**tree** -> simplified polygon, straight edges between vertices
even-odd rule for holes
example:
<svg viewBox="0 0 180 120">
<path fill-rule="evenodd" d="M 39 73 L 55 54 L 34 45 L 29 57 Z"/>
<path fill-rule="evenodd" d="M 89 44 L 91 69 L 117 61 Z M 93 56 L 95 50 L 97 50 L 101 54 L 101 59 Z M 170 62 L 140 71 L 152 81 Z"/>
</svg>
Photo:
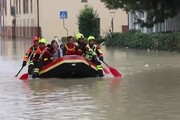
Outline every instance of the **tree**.
<svg viewBox="0 0 180 120">
<path fill-rule="evenodd" d="M 147 17 L 146 20 L 141 20 L 141 18 L 135 17 L 136 23 L 140 24 L 142 28 L 143 27 L 151 28 L 155 25 L 153 24 L 162 23 L 163 23 L 165 19 L 174 17 L 176 16 L 178 11 L 180 7 L 180 0 L 104 0 L 105 2 L 106 7 L 110 9 L 116 9 L 120 8 L 126 11 L 127 12 L 145 12 L 147 13 Z"/>
<path fill-rule="evenodd" d="M 77 15 L 78 21 L 78 28 L 80 33 L 81 33 L 86 37 L 88 37 L 90 35 L 94 35 L 96 37 L 95 29 L 98 27 L 96 27 L 97 23 L 96 25 L 96 20 L 98 17 L 97 11 L 94 10 L 93 7 L 92 7 L 86 5 L 80 12 L 78 16 Z"/>
</svg>

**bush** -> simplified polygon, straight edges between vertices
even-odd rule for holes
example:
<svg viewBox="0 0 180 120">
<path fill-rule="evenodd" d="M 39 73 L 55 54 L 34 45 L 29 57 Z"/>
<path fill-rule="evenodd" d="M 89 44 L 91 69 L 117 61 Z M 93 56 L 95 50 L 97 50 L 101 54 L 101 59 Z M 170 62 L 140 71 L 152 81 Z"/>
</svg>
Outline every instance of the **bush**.
<svg viewBox="0 0 180 120">
<path fill-rule="evenodd" d="M 106 41 L 105 40 L 104 38 L 98 38 L 97 40 L 96 38 L 96 42 L 95 40 L 96 44 L 100 44 Z"/>
<path fill-rule="evenodd" d="M 86 6 L 82 9 L 77 17 L 78 21 L 78 24 L 77 22 L 79 31 L 81 33 L 86 37 L 90 36 L 88 35 L 92 35 L 96 37 L 98 36 L 96 36 L 97 32 L 96 34 L 97 29 L 96 31 L 97 27 L 97 23 L 96 19 L 98 18 L 98 14 L 96 10 L 92 9 L 94 8 L 87 5 L 84 5 Z"/>
<path fill-rule="evenodd" d="M 107 34 L 105 38 L 106 45 L 108 46 L 125 47 L 141 49 L 150 49 L 159 50 L 172 51 L 176 50 L 180 51 L 180 32 L 176 32 L 152 33 L 149 34 L 143 33 L 139 31 L 133 30 L 128 31 L 130 32 L 124 33 L 114 33 L 111 35 Z"/>
<path fill-rule="evenodd" d="M 67 39 L 67 37 L 62 37 L 61 39 L 62 43 L 66 43 Z"/>
</svg>

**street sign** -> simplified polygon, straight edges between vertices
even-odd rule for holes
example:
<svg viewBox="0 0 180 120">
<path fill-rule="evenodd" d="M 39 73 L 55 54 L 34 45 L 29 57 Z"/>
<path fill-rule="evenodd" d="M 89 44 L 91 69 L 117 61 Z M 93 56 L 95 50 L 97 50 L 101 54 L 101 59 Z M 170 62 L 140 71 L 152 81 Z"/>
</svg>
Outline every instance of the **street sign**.
<svg viewBox="0 0 180 120">
<path fill-rule="evenodd" d="M 68 14 L 67 11 L 60 11 L 60 19 L 67 19 L 68 18 Z"/>
</svg>

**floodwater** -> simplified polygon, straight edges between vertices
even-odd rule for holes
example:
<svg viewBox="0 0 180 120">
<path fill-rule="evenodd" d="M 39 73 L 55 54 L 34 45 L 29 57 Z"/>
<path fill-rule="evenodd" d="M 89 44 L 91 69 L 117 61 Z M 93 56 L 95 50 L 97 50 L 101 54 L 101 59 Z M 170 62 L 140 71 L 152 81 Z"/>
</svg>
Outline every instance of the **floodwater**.
<svg viewBox="0 0 180 120">
<path fill-rule="evenodd" d="M 0 116 L 0 120 L 74 120 L 148 120 L 180 120 L 180 103 L 179 105 L 180 97 L 180 54 L 173 52 L 161 52 L 141 50 L 120 49 L 114 48 L 107 48 L 103 46 L 102 49 L 105 55 L 105 61 L 111 66 L 117 69 L 123 76 L 121 79 L 117 78 L 97 78 L 75 79 L 41 79 L 25 81 L 22 81 L 15 77 L 14 77 L 21 67 L 23 55 L 24 55 L 26 50 L 31 44 L 31 40 L 21 39 L 14 40 L 8 39 L 4 40 L 0 39 Z M 26 72 L 27 68 L 25 68 L 19 76 Z"/>
</svg>

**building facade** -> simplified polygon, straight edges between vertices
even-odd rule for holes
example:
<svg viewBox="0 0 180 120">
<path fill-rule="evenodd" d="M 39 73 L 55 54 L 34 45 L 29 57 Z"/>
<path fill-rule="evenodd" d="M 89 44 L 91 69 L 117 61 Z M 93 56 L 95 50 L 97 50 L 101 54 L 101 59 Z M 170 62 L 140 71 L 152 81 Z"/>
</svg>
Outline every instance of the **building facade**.
<svg viewBox="0 0 180 120">
<path fill-rule="evenodd" d="M 145 21 L 147 16 L 146 12 L 139 12 L 133 13 L 129 12 L 128 17 L 129 15 L 129 29 L 135 29 L 140 30 L 145 33 L 150 33 L 161 32 L 176 31 L 180 31 L 180 12 L 173 18 L 169 18 L 164 21 L 164 23 L 161 23 L 155 24 L 153 28 L 149 28 L 143 27 L 143 28 L 138 24 L 134 24 L 135 20 L 134 18 L 137 17 Z"/>
<path fill-rule="evenodd" d="M 128 17 L 125 11 L 120 10 L 120 9 L 113 11 L 108 10 L 105 6 L 103 0 L 48 0 L 0 0 L 2 4 L 1 5 L 1 25 L 3 29 L 2 30 L 2 34 L 6 36 L 29 37 L 33 37 L 33 36 L 38 34 L 38 31 L 40 31 L 43 37 L 48 38 L 46 39 L 51 39 L 55 36 L 60 36 L 58 37 L 67 36 L 67 32 L 64 28 L 64 27 L 68 30 L 68 35 L 73 35 L 77 33 L 78 33 L 77 17 L 81 9 L 83 9 L 85 5 L 87 5 L 91 6 L 96 10 L 99 15 L 100 25 L 100 35 L 103 36 L 109 31 L 109 29 L 113 30 L 115 32 L 123 32 L 127 31 L 128 27 Z M 64 26 L 63 28 L 63 21 L 60 17 L 60 11 L 67 11 L 68 13 L 68 18 L 64 20 Z"/>
<path fill-rule="evenodd" d="M 1 27 L 2 25 L 1 33 L 2 35 L 12 37 L 31 37 L 37 34 L 37 5 L 36 0 L 0 0 L 2 4 L 1 5 Z"/>
</svg>

